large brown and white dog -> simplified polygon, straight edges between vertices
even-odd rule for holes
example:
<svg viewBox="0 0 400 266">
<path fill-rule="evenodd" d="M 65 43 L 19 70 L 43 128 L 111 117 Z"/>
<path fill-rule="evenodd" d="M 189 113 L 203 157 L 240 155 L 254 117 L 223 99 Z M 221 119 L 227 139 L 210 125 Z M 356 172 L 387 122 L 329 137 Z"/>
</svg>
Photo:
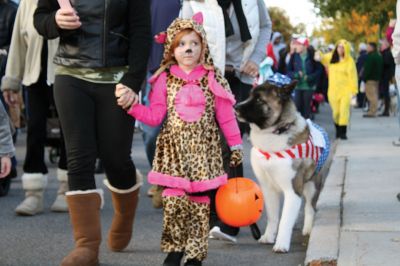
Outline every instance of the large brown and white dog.
<svg viewBox="0 0 400 266">
<path fill-rule="evenodd" d="M 311 143 L 310 132 L 315 130 L 297 111 L 291 98 L 291 94 L 296 85 L 296 81 L 280 86 L 267 82 L 253 89 L 248 99 L 238 104 L 235 108 L 239 120 L 251 124 L 250 140 L 253 146 L 251 152 L 251 162 L 253 170 L 263 191 L 267 217 L 267 226 L 265 232 L 259 240 L 260 243 L 274 244 L 273 251 L 284 253 L 289 251 L 292 232 L 295 223 L 301 206 L 303 195 L 305 199 L 305 209 L 304 226 L 302 231 L 303 235 L 307 235 L 311 232 L 315 210 L 315 203 L 319 192 L 321 180 L 315 170 L 317 161 L 321 150 Z M 281 211 L 281 195 L 283 195 L 283 208 Z"/>
</svg>

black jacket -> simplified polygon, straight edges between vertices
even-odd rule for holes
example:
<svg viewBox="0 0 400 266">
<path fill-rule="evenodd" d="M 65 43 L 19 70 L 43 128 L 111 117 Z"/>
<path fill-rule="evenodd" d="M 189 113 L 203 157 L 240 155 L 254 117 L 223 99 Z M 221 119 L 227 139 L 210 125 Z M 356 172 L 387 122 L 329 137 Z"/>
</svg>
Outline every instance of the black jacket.
<svg viewBox="0 0 400 266">
<path fill-rule="evenodd" d="M 390 48 L 384 49 L 386 50 L 381 51 L 381 53 L 383 60 L 383 66 L 382 81 L 386 83 L 390 83 L 389 82 L 393 77 L 395 73 L 395 64 L 393 56 Z"/>
<path fill-rule="evenodd" d="M 120 82 L 130 87 L 136 91 L 140 91 L 140 86 L 145 76 L 148 57 L 151 42 L 150 9 L 149 0 L 72 0 L 73 6 L 77 12 L 82 24 L 80 28 L 73 30 L 63 30 L 58 27 L 55 21 L 55 14 L 59 7 L 57 0 L 39 0 L 34 16 L 34 26 L 41 35 L 48 39 L 60 38 L 60 44 L 54 60 L 55 63 L 63 66 L 97 68 L 129 65 L 129 71 L 122 78 Z"/>
<path fill-rule="evenodd" d="M 14 2 L 0 2 L 0 49 L 4 49 L 8 52 L 11 41 L 13 27 L 17 10 L 17 6 Z M 6 63 L 7 56 L 3 55 L 0 55 L 0 79 L 4 75 Z"/>
<path fill-rule="evenodd" d="M 318 85 L 322 76 L 324 70 L 323 65 L 319 62 L 315 61 L 313 58 L 307 57 L 305 64 L 306 73 L 307 77 L 307 84 L 311 87 Z"/>
</svg>

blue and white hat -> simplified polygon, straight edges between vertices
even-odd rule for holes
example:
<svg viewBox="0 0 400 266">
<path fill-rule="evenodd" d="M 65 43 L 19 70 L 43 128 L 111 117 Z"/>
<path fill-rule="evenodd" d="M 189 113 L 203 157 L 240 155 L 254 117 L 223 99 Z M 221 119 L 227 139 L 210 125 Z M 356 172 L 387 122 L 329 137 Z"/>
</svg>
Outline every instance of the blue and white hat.
<svg viewBox="0 0 400 266">
<path fill-rule="evenodd" d="M 291 82 L 292 81 L 291 78 L 285 75 L 278 73 L 276 73 L 268 78 L 267 77 L 267 82 L 274 85 L 278 87 L 284 87 L 285 85 L 289 85 Z"/>
</svg>

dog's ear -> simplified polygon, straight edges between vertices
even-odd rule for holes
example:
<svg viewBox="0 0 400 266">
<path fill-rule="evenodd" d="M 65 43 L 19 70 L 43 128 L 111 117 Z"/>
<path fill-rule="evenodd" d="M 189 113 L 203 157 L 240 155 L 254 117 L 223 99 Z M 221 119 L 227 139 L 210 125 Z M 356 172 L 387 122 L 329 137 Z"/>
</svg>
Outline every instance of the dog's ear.
<svg viewBox="0 0 400 266">
<path fill-rule="evenodd" d="M 298 82 L 297 80 L 292 80 L 291 83 L 288 84 L 283 86 L 283 87 L 279 89 L 279 94 L 278 92 L 279 97 L 283 100 L 287 100 L 291 98 L 292 93 L 296 86 Z"/>
<path fill-rule="evenodd" d="M 266 81 L 261 84 L 254 84 L 253 86 L 253 90 L 260 90 L 265 91 L 270 90 L 272 86 L 267 82 L 269 81 Z"/>
</svg>

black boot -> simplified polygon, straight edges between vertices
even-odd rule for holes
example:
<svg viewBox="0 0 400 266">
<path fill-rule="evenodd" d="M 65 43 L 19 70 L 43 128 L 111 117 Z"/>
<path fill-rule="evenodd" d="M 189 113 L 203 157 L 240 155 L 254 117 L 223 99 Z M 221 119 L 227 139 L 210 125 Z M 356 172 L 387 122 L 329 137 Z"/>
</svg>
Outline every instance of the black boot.
<svg viewBox="0 0 400 266">
<path fill-rule="evenodd" d="M 183 265 L 186 266 L 202 266 L 202 261 L 195 259 L 190 259 Z"/>
<path fill-rule="evenodd" d="M 336 139 L 340 138 L 341 133 L 340 130 L 341 129 L 339 125 L 335 123 L 336 135 Z"/>
<path fill-rule="evenodd" d="M 163 263 L 163 266 L 180 266 L 181 264 L 181 260 L 184 254 L 183 252 L 169 252 L 166 258 Z"/>
<path fill-rule="evenodd" d="M 347 137 L 347 126 L 338 126 L 341 128 L 340 133 L 341 133 L 340 135 L 340 139 L 345 140 L 349 139 Z"/>
<path fill-rule="evenodd" d="M 384 102 L 384 109 L 383 113 L 378 116 L 382 116 L 380 117 L 384 116 L 389 116 L 390 100 L 390 98 L 389 97 L 385 97 Z"/>
</svg>

